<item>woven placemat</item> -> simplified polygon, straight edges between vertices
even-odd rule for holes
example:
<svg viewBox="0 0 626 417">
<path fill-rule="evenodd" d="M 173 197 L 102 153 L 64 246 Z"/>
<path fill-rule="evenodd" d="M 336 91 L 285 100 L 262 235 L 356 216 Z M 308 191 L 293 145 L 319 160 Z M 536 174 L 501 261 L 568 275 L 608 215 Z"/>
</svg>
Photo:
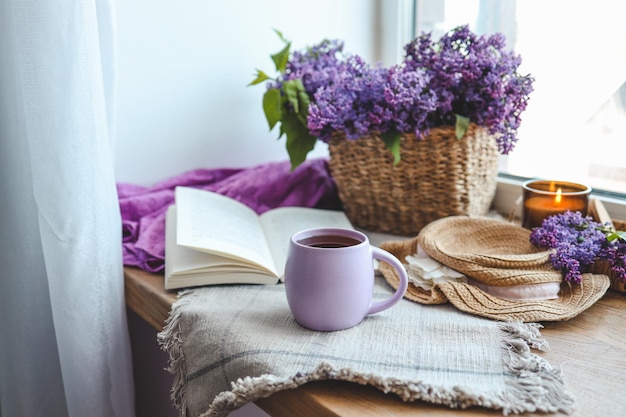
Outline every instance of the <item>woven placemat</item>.
<svg viewBox="0 0 626 417">
<path fill-rule="evenodd" d="M 173 307 L 165 329 L 159 335 L 159 342 L 170 358 L 170 370 L 175 376 L 173 397 L 183 416 L 224 417 L 231 411 L 257 399 L 313 381 L 338 380 L 370 385 L 384 392 L 396 395 L 405 401 L 421 400 L 452 408 L 481 407 L 500 410 L 505 414 L 528 412 L 568 412 L 573 407 L 573 400 L 565 385 L 561 374 L 542 358 L 531 352 L 530 348 L 545 349 L 547 345 L 539 333 L 539 325 L 497 322 L 466 314 L 446 305 L 426 307 L 404 299 L 390 309 L 367 317 L 358 326 L 338 332 L 315 332 L 302 327 L 292 318 L 284 292 L 284 285 L 274 285 L 244 285 L 204 287 L 185 292 Z M 376 278 L 374 300 L 383 300 L 390 296 L 392 289 L 380 278 Z"/>
</svg>

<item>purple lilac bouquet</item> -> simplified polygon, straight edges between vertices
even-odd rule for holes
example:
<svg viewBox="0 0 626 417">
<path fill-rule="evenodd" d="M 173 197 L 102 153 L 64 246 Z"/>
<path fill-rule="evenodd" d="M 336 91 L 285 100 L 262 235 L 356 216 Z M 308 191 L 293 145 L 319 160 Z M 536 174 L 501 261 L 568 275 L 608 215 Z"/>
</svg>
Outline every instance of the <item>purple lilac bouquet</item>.
<svg viewBox="0 0 626 417">
<path fill-rule="evenodd" d="M 504 35 L 478 36 L 472 33 L 467 26 L 459 26 L 434 43 L 430 34 L 424 34 L 405 46 L 405 57 L 402 63 L 389 68 L 367 64 L 360 56 L 344 53 L 343 42 L 326 40 L 304 51 L 290 52 L 290 43 L 278 32 L 286 47 L 272 57 L 279 75 L 274 79 L 258 69 L 252 85 L 268 81 L 262 105 L 271 131 L 280 121 L 280 136 L 287 135 L 287 149 L 294 168 L 304 161 L 318 139 L 327 143 L 336 132 L 343 133 L 348 141 L 368 135 L 379 135 L 394 156 L 394 163 L 398 163 L 401 135 L 408 133 L 415 134 L 418 140 L 424 138 L 432 128 L 443 125 L 455 125 L 457 138 L 462 139 L 471 122 L 485 127 L 495 136 L 501 153 L 507 154 L 514 148 L 521 112 L 525 109 L 534 79 L 530 75 L 522 76 L 517 72 L 522 59 L 511 52 L 504 51 Z"/>
<path fill-rule="evenodd" d="M 561 271 L 566 281 L 574 283 L 581 283 L 581 274 L 589 272 L 591 266 L 598 260 L 608 261 L 615 276 L 619 280 L 626 282 L 626 233 L 615 231 L 606 225 L 593 221 L 591 217 L 583 217 L 581 213 L 569 211 L 565 213 L 551 216 L 545 219 L 540 227 L 534 229 L 530 235 L 530 242 L 536 246 L 552 250 L 550 257 L 550 261 L 555 268 Z"/>
<path fill-rule="evenodd" d="M 429 88 L 437 94 L 437 108 L 430 113 L 424 125 L 424 129 L 442 125 L 467 125 L 466 119 L 485 127 L 496 136 L 499 149 L 502 154 L 507 154 L 513 149 L 517 139 L 516 135 L 521 121 L 520 115 L 526 108 L 529 96 L 533 89 L 533 78 L 529 75 L 524 76 L 518 73 L 521 57 L 505 49 L 505 37 L 500 32 L 490 36 L 478 36 L 470 31 L 468 26 L 460 26 L 444 35 L 437 43 L 433 41 L 430 34 L 424 34 L 405 46 L 405 70 L 410 71 L 424 70 L 429 78 Z"/>
</svg>

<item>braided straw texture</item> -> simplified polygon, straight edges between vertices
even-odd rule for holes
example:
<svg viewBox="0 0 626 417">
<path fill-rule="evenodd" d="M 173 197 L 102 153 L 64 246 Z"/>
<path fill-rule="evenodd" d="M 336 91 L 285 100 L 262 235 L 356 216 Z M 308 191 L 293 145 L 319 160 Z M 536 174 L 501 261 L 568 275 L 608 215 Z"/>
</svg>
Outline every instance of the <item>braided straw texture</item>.
<svg viewBox="0 0 626 417">
<path fill-rule="evenodd" d="M 497 229 L 508 225 L 492 219 L 464 219 L 448 218 L 435 222 L 444 227 L 438 228 L 425 227 L 417 237 L 408 240 L 383 242 L 380 247 L 388 251 L 402 261 L 407 255 L 415 253 L 418 244 L 422 245 L 422 235 L 442 236 L 450 244 L 447 235 L 456 235 L 457 230 L 460 234 L 453 245 L 458 251 L 464 246 L 470 260 L 475 256 L 474 260 L 488 262 L 482 268 L 467 259 L 457 262 L 457 255 L 466 255 L 461 252 L 455 252 L 455 256 L 447 255 L 438 259 L 424 248 L 431 257 L 454 269 L 460 266 L 468 276 L 475 276 L 487 277 L 490 285 L 506 285 L 529 284 L 561 279 L 560 272 L 552 270 L 543 271 L 539 268 L 552 268 L 541 261 L 543 254 L 533 249 L 529 251 L 525 242 L 529 240 L 525 231 L 517 237 L 515 232 L 503 231 L 510 238 L 490 240 L 476 243 L 483 230 L 490 228 L 488 223 L 493 223 Z M 599 300 L 609 287 L 609 279 L 605 274 L 583 274 L 582 284 L 576 285 L 563 282 L 557 299 L 545 300 L 509 300 L 493 296 L 470 284 L 458 282 L 437 283 L 430 292 L 410 284 L 404 298 L 423 304 L 438 304 L 449 302 L 461 311 L 501 321 L 541 322 L 546 321 L 564 321 L 576 316 Z M 394 289 L 398 287 L 399 279 L 394 269 L 385 263 L 380 263 L 380 270 L 384 278 Z M 466 234 L 469 229 L 462 223 L 477 224 L 471 237 Z M 524 263 L 524 268 L 517 268 L 515 263 Z M 526 231 L 518 226 L 510 225 L 514 229 Z M 519 247 L 511 242 L 518 238 Z M 488 229 L 485 233 L 495 237 Z M 490 252 L 495 256 L 483 256 Z M 530 256 L 526 257 L 526 251 Z"/>
<path fill-rule="evenodd" d="M 483 128 L 471 124 L 465 136 L 460 140 L 456 139 L 454 127 L 444 126 L 432 129 L 429 135 L 422 139 L 417 139 L 415 135 L 407 134 L 402 137 L 399 165 L 394 166 L 392 155 L 379 136 L 373 135 L 350 141 L 339 135 L 332 138 L 329 144 L 330 159 L 329 163 L 330 171 L 337 185 L 339 195 L 345 212 L 355 226 L 369 231 L 389 233 L 408 236 L 415 235 L 428 223 L 439 218 L 454 215 L 486 215 L 495 194 L 498 163 L 498 152 L 496 140 Z"/>
<path fill-rule="evenodd" d="M 507 300 L 490 295 L 469 284 L 459 284 L 441 285 L 440 289 L 454 306 L 460 310 L 496 320 L 507 321 L 537 322 L 554 321 L 564 321 L 573 318 L 596 303 L 604 294 L 609 286 L 609 281 L 606 275 L 594 274 L 587 273 L 582 275 L 582 280 L 580 284 L 562 283 L 558 298 L 554 300 L 541 300 L 527 301 Z"/>
<path fill-rule="evenodd" d="M 421 230 L 417 242 L 430 257 L 482 283 L 493 286 L 506 286 L 558 282 L 562 281 L 561 273 L 552 267 L 549 260 L 550 252 L 536 247 L 530 243 L 530 231 L 521 227 L 504 221 L 487 218 L 472 218 L 465 216 L 453 216 L 434 221 Z"/>
</svg>

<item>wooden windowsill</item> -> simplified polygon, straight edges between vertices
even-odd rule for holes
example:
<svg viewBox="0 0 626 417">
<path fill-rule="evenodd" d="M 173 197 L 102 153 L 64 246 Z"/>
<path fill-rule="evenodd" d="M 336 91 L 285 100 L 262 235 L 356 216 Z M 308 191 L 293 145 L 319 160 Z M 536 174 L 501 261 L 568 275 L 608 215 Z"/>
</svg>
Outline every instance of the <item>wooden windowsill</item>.
<svg viewBox="0 0 626 417">
<path fill-rule="evenodd" d="M 576 407 L 571 416 L 601 416 L 605 417 L 626 415 L 626 404 L 623 393 L 626 382 L 626 297 L 622 294 L 609 290 L 605 296 L 591 308 L 569 321 L 545 323 L 541 333 L 550 344 L 550 351 L 540 354 L 552 365 L 562 369 L 567 385 L 576 398 Z M 344 416 L 349 417 L 410 416 L 455 416 L 470 417 L 503 415 L 500 411 L 476 408 L 460 411 L 423 402 L 404 403 L 395 395 L 387 395 L 372 387 L 339 381 L 311 382 L 293 390 L 282 391 L 255 403 L 271 416 L 330 417 Z M 161 330 L 165 324 L 173 303 L 177 300 L 177 292 L 164 290 L 162 274 L 152 274 L 136 268 L 125 267 L 126 305 L 157 330 Z M 545 416 L 547 415 L 530 413 L 523 416 Z M 561 417 L 566 414 L 550 414 Z"/>
</svg>

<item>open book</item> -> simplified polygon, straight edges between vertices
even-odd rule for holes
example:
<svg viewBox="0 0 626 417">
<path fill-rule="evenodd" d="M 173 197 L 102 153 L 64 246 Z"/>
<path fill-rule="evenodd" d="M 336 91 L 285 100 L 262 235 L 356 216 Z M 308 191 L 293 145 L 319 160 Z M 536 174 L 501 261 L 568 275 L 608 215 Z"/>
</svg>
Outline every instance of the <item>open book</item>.
<svg viewBox="0 0 626 417">
<path fill-rule="evenodd" d="M 340 211 L 298 207 L 283 207 L 270 210 L 259 216 L 254 210 L 234 199 L 208 191 L 186 187 L 177 187 L 175 193 L 175 204 L 169 207 L 166 215 L 165 288 L 170 289 L 203 285 L 236 283 L 273 284 L 282 279 L 291 235 L 300 230 L 317 227 L 330 227 L 353 228 L 345 214 Z"/>
</svg>

